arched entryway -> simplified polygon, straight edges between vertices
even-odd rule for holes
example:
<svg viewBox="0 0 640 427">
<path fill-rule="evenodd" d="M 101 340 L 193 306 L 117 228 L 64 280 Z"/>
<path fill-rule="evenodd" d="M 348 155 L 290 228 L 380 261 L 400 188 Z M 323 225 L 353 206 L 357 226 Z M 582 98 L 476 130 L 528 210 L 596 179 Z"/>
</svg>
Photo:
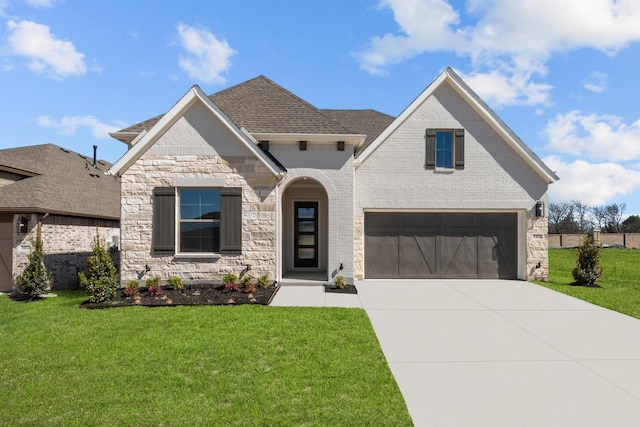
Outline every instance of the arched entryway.
<svg viewBox="0 0 640 427">
<path fill-rule="evenodd" d="M 328 248 L 328 230 L 329 226 L 328 215 L 328 197 L 325 188 L 316 180 L 306 177 L 301 177 L 287 185 L 282 197 L 282 266 L 283 278 L 321 280 L 327 280 Z"/>
</svg>

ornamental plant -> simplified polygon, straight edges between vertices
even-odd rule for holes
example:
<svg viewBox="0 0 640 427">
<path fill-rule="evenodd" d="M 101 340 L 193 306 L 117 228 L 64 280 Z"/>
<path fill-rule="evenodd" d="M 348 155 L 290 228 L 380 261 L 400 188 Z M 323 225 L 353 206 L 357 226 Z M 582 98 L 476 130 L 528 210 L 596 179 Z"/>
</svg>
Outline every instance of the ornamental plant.
<svg viewBox="0 0 640 427">
<path fill-rule="evenodd" d="M 270 284 L 270 280 L 267 274 L 265 274 L 260 276 L 259 276 L 257 280 L 257 285 L 261 288 L 267 288 Z"/>
<path fill-rule="evenodd" d="M 161 295 L 163 292 L 162 288 L 160 284 L 160 278 L 159 276 L 155 276 L 146 280 L 147 291 L 149 295 L 150 296 L 154 296 Z"/>
<path fill-rule="evenodd" d="M 78 274 L 81 287 L 85 289 L 89 294 L 89 302 L 101 302 L 112 299 L 116 296 L 119 285 L 119 279 L 117 270 L 110 255 L 106 249 L 104 242 L 97 233 L 92 244 L 92 254 L 88 258 L 88 268 L 87 272 L 81 272 Z"/>
<path fill-rule="evenodd" d="M 346 286 L 346 283 L 344 277 L 340 275 L 339 275 L 335 277 L 334 282 L 335 287 L 342 289 Z"/>
<path fill-rule="evenodd" d="M 244 288 L 245 287 L 250 283 L 252 282 L 254 276 L 247 274 L 240 279 L 240 287 Z"/>
<path fill-rule="evenodd" d="M 173 276 L 168 278 L 168 283 L 173 289 L 178 290 L 182 290 L 184 287 L 183 281 L 182 281 L 181 277 L 177 276 Z"/>
<path fill-rule="evenodd" d="M 139 281 L 134 279 L 127 282 L 125 289 L 123 291 L 124 295 L 128 297 L 131 297 L 139 294 Z"/>
<path fill-rule="evenodd" d="M 575 285 L 591 287 L 598 287 L 597 281 L 598 282 L 602 275 L 602 269 L 600 261 L 600 254 L 601 248 L 600 244 L 596 243 L 593 236 L 587 235 L 582 244 L 578 249 L 577 255 L 576 266 L 572 272 L 573 277 L 575 281 Z"/>
<path fill-rule="evenodd" d="M 29 298 L 35 298 L 44 294 L 53 286 L 53 281 L 51 273 L 46 267 L 44 263 L 44 255 L 42 240 L 39 234 L 32 242 L 33 249 L 28 256 L 29 262 L 21 274 L 17 276 L 16 281 L 17 289 L 19 293 L 24 295 Z"/>
</svg>

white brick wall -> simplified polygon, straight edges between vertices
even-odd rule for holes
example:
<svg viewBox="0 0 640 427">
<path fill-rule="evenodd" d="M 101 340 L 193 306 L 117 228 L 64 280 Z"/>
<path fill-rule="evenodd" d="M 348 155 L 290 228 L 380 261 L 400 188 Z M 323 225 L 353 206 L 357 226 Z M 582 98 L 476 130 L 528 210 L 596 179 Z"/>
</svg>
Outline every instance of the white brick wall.
<svg viewBox="0 0 640 427">
<path fill-rule="evenodd" d="M 475 111 L 466 104 L 448 84 L 444 84 L 411 116 L 356 170 L 356 247 L 363 248 L 363 212 L 368 209 L 412 210 L 441 210 L 484 211 L 497 210 L 527 212 L 531 212 L 537 200 L 546 200 L 547 183 L 516 153 L 499 136 Z M 425 132 L 426 128 L 465 128 L 465 170 L 437 171 L 425 170 Z M 361 277 L 364 271 L 359 260 L 356 276 Z M 524 270 L 529 265 L 526 261 L 520 270 Z M 524 237 L 523 252 L 528 241 Z M 363 255 L 358 254 L 356 259 L 361 259 Z M 524 229 L 523 236 L 529 236 Z"/>
</svg>

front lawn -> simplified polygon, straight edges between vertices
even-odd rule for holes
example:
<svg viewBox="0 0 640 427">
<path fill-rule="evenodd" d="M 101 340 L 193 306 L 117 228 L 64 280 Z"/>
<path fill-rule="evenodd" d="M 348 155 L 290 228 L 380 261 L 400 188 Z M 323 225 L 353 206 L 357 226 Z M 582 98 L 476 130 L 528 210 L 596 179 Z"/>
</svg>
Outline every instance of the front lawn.
<svg viewBox="0 0 640 427">
<path fill-rule="evenodd" d="M 406 406 L 385 360 L 364 310 L 332 308 L 294 308 L 257 306 L 135 307 L 99 310 L 88 310 L 77 308 L 87 295 L 80 292 L 58 291 L 59 297 L 31 303 L 16 302 L 0 295 L 0 425 L 98 426 L 111 425 L 125 426 L 216 425 L 226 426 L 277 425 L 412 425 Z"/>
<path fill-rule="evenodd" d="M 548 283 L 542 282 L 535 282 L 544 286 L 604 307 L 635 317 L 640 319 L 640 250 L 608 249 L 601 250 L 601 258 L 603 274 L 599 283 L 602 288 L 589 288 L 577 286 L 571 286 L 573 279 L 571 272 L 575 266 L 577 254 L 575 249 L 549 249 L 550 279 Z"/>
</svg>

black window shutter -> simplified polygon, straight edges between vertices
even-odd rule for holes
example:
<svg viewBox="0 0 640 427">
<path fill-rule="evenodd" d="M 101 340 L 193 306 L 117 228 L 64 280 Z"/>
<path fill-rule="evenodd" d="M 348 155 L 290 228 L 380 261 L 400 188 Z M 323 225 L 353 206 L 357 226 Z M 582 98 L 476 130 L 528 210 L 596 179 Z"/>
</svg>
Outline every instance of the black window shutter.
<svg viewBox="0 0 640 427">
<path fill-rule="evenodd" d="M 220 233 L 220 252 L 224 254 L 240 254 L 242 249 L 242 188 L 221 188 L 221 195 Z"/>
<path fill-rule="evenodd" d="M 435 156 L 436 148 L 436 129 L 426 129 L 426 133 L 425 137 L 426 143 L 426 154 L 425 169 L 435 169 L 436 165 L 436 154 Z"/>
<path fill-rule="evenodd" d="M 152 249 L 154 253 L 165 255 L 170 255 L 175 253 L 175 192 L 174 187 L 158 187 L 153 189 L 153 198 Z"/>
<path fill-rule="evenodd" d="M 455 169 L 464 169 L 464 143 L 465 129 L 455 129 L 455 145 L 454 149 L 455 155 Z"/>
</svg>

